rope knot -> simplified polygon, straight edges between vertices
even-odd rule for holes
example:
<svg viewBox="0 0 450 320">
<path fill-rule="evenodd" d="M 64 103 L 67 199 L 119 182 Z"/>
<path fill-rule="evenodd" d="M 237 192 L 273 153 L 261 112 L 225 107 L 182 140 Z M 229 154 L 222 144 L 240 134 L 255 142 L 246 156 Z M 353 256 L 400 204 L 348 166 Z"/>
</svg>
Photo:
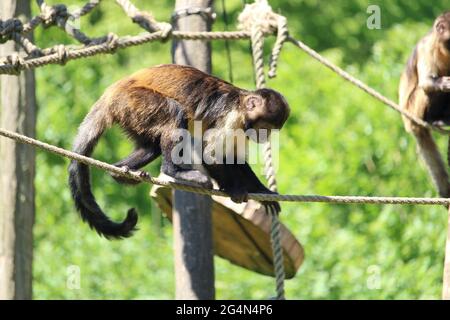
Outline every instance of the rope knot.
<svg viewBox="0 0 450 320">
<path fill-rule="evenodd" d="M 25 60 L 17 53 L 12 53 L 12 54 L 6 57 L 6 62 L 12 66 L 13 67 L 13 71 L 12 74 L 19 75 L 22 69 L 23 69 L 23 65 L 25 64 Z"/>
<path fill-rule="evenodd" d="M 59 60 L 59 64 L 64 65 L 67 63 L 68 57 L 68 51 L 66 47 L 64 45 L 60 44 L 61 45 L 56 45 L 54 48 L 54 50 L 57 55 Z"/>
<path fill-rule="evenodd" d="M 163 22 L 159 22 L 157 25 L 158 28 L 161 33 L 161 42 L 165 42 L 171 38 L 171 36 L 173 29 L 171 24 L 169 23 Z"/>
<path fill-rule="evenodd" d="M 0 43 L 4 43 L 9 40 L 13 39 L 15 34 L 20 34 L 23 30 L 23 26 L 22 22 L 18 19 L 17 18 L 13 18 L 5 21 L 0 20 Z"/>
<path fill-rule="evenodd" d="M 268 74 L 270 78 L 276 77 L 276 70 L 279 56 L 284 43 L 287 41 L 288 35 L 287 19 L 284 16 L 274 13 L 271 7 L 266 0 L 256 0 L 254 3 L 246 5 L 243 11 L 238 18 L 238 28 L 252 33 L 252 37 L 257 38 L 263 37 L 256 33 L 268 34 L 272 34 L 276 32 L 277 39 L 272 50 L 269 66 L 269 70 Z"/>
<path fill-rule="evenodd" d="M 256 28 L 257 28 L 262 32 L 266 34 L 270 34 L 275 32 L 278 28 L 278 18 L 282 16 L 274 13 L 271 7 L 266 0 L 256 0 L 254 3 L 245 5 L 244 9 L 238 18 L 238 28 L 242 30 L 250 32 Z"/>
<path fill-rule="evenodd" d="M 43 23 L 45 27 L 48 27 L 57 23 L 59 19 L 67 20 L 69 17 L 68 10 L 67 12 L 67 7 L 63 4 L 59 4 L 52 6 L 50 6 L 45 3 L 44 2 L 41 6 L 41 16 Z"/>
<path fill-rule="evenodd" d="M 119 45 L 119 41 L 118 43 L 119 37 L 115 33 L 111 32 L 107 34 L 106 41 L 109 52 L 115 52 Z"/>
</svg>

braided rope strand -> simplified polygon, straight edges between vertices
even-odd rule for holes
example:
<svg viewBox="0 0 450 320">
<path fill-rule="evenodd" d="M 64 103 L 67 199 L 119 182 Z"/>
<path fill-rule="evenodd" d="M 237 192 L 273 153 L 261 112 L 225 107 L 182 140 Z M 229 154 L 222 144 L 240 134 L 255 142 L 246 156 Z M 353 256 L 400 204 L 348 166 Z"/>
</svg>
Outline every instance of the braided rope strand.
<svg viewBox="0 0 450 320">
<path fill-rule="evenodd" d="M 111 47 L 111 43 L 106 41 L 103 43 L 76 48 L 66 47 L 66 54 L 65 61 L 75 60 L 101 54 L 113 54 L 117 48 L 123 49 L 129 47 L 141 45 L 145 43 L 156 41 L 163 41 L 167 36 L 167 32 L 163 30 L 152 33 L 146 33 L 135 36 L 127 36 L 119 38 L 116 37 L 115 45 Z M 22 63 L 14 65 L 5 61 L 0 66 L 0 74 L 18 74 L 23 70 L 32 69 L 50 64 L 61 64 L 62 58 L 54 52 L 42 57 L 22 59 Z M 175 31 L 171 34 L 173 38 L 192 40 L 227 40 L 250 39 L 250 33 L 242 31 L 218 32 L 187 32 Z M 42 50 L 45 52 L 52 52 L 51 48 Z"/>
<path fill-rule="evenodd" d="M 280 223 L 278 217 L 278 213 L 272 211 L 272 208 L 268 207 L 271 218 L 271 231 L 270 233 L 273 256 L 275 275 L 276 286 L 277 300 L 285 300 L 285 294 L 284 285 L 285 277 L 283 250 L 281 244 L 281 236 Z"/>
<path fill-rule="evenodd" d="M 301 41 L 297 40 L 290 36 L 289 35 L 287 40 L 305 52 L 310 56 L 334 72 L 345 80 L 349 82 L 386 105 L 390 107 L 401 114 L 405 117 L 413 122 L 418 125 L 425 128 L 430 129 L 445 135 L 449 135 L 450 131 L 432 125 L 403 109 L 397 104 L 363 82 L 348 73 L 341 68 L 337 66 L 324 57 Z"/>
<path fill-rule="evenodd" d="M 279 212 L 274 211 L 270 206 L 265 206 L 266 212 L 268 212 L 271 217 L 271 239 L 273 258 L 276 287 L 277 299 L 281 300 L 285 299 L 284 292 L 284 284 L 285 276 L 283 256 L 283 251 L 280 237 L 279 220 L 278 218 Z M 257 89 L 261 89 L 265 87 L 264 62 L 263 56 L 264 40 L 264 34 L 258 25 L 253 25 L 251 33 L 252 50 L 255 76 Z M 272 161 L 272 151 L 269 139 L 265 144 L 265 174 L 269 185 L 269 189 L 276 192 L 277 188 L 275 173 Z"/>
<path fill-rule="evenodd" d="M 278 15 L 277 20 L 277 36 L 276 41 L 272 50 L 271 56 L 270 58 L 269 65 L 268 78 L 272 78 L 276 77 L 276 74 L 279 57 L 281 53 L 284 43 L 287 41 L 289 33 L 288 34 L 287 18 Z"/>
<path fill-rule="evenodd" d="M 148 175 L 143 176 L 141 171 L 126 171 L 113 165 L 88 157 L 70 151 L 2 128 L 0 128 L 0 136 L 6 137 L 21 143 L 26 144 L 69 159 L 112 173 L 125 178 L 133 179 L 137 181 L 150 183 L 196 193 L 228 197 L 226 193 L 216 189 L 206 189 L 184 181 L 171 181 L 155 178 Z M 420 205 L 450 205 L 450 198 L 397 197 L 363 196 L 334 196 L 312 195 L 291 195 L 250 193 L 248 198 L 258 201 L 270 201 L 327 203 L 344 204 L 397 204 Z"/>
</svg>

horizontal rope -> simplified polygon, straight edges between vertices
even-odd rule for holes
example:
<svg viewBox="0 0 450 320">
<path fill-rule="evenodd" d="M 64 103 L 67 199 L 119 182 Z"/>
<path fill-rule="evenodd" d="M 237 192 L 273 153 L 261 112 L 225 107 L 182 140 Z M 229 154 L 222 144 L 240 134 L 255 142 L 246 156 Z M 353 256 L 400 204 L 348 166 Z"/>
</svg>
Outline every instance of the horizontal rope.
<svg viewBox="0 0 450 320">
<path fill-rule="evenodd" d="M 147 32 L 136 36 L 127 36 L 119 38 L 112 33 L 104 43 L 86 46 L 79 48 L 64 47 L 64 54 L 54 53 L 40 57 L 34 58 L 16 59 L 16 64 L 11 64 L 5 63 L 0 66 L 0 74 L 16 74 L 22 70 L 27 69 L 32 69 L 50 64 L 60 64 L 68 61 L 101 54 L 114 53 L 117 48 L 125 48 L 139 45 L 150 42 L 164 40 L 170 36 L 177 39 L 190 40 L 226 40 L 249 39 L 251 33 L 244 31 L 212 32 L 191 32 L 173 31 L 169 36 L 165 30 L 151 33 Z M 42 51 L 48 51 L 51 49 L 45 49 Z"/>
<path fill-rule="evenodd" d="M 141 171 L 125 171 L 121 168 L 115 166 L 89 157 L 84 156 L 56 146 L 4 129 L 0 128 L 0 135 L 31 146 L 80 162 L 93 167 L 113 173 L 122 177 L 133 179 L 137 181 L 145 182 L 168 187 L 201 194 L 222 196 L 229 197 L 226 193 L 216 189 L 206 189 L 184 181 L 172 181 L 141 175 Z M 450 198 L 397 197 L 348 196 L 332 196 L 310 195 L 288 195 L 274 194 L 250 193 L 248 198 L 259 201 L 309 202 L 314 202 L 344 204 L 394 204 L 429 205 L 450 205 Z"/>
<path fill-rule="evenodd" d="M 404 110 L 397 104 L 363 82 L 348 73 L 341 68 L 337 66 L 324 57 L 301 41 L 289 36 L 287 41 L 289 41 L 313 58 L 330 69 L 341 77 L 343 78 L 370 95 L 401 114 L 413 122 L 418 125 L 426 128 L 431 129 L 442 134 L 448 135 L 450 131 L 430 124 L 423 120 L 408 112 Z"/>
<path fill-rule="evenodd" d="M 64 64 L 68 61 L 105 53 L 113 53 L 118 48 L 131 47 L 158 40 L 164 41 L 171 37 L 176 39 L 193 40 L 225 40 L 248 39 L 252 36 L 250 31 L 200 32 L 190 32 L 172 31 L 170 24 L 156 21 L 150 13 L 138 10 L 129 0 L 116 0 L 129 17 L 143 28 L 150 32 L 135 36 L 127 36 L 120 38 L 112 32 L 106 36 L 94 39 L 90 39 L 79 30 L 67 25 L 66 22 L 68 15 L 76 18 L 88 13 L 97 6 L 100 0 L 90 0 L 79 10 L 73 14 L 68 13 L 65 5 L 48 6 L 43 0 L 37 0 L 41 13 L 26 24 L 22 25 L 21 21 L 14 18 L 4 21 L 0 21 L 0 40 L 4 41 L 9 37 L 22 46 L 29 55 L 25 57 L 21 57 L 17 54 L 6 57 L 0 62 L 0 74 L 17 74 L 26 69 L 31 69 L 50 64 Z M 280 52 L 282 44 L 286 39 L 343 78 L 401 114 L 417 125 L 446 135 L 450 134 L 450 130 L 432 125 L 403 109 L 397 104 L 366 84 L 351 75 L 322 56 L 317 52 L 302 42 L 288 35 L 286 18 L 279 15 L 273 14 L 266 17 L 267 21 L 260 21 L 262 27 L 273 19 L 278 21 L 277 26 L 266 30 L 264 35 L 275 33 L 280 27 L 283 35 L 277 37 L 277 43 L 272 54 L 273 62 L 268 75 L 275 76 L 276 59 Z M 41 23 L 59 25 L 65 32 L 86 45 L 80 48 L 73 48 L 69 46 L 60 45 L 42 50 L 21 35 L 32 30 Z M 38 56 L 40 52 L 45 55 Z"/>
</svg>

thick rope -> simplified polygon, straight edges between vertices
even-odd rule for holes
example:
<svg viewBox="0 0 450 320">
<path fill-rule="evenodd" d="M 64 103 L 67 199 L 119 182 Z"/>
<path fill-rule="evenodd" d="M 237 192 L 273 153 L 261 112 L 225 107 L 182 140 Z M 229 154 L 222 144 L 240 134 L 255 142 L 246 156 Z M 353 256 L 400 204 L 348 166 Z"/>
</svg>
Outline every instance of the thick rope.
<svg viewBox="0 0 450 320">
<path fill-rule="evenodd" d="M 150 183 L 163 186 L 201 194 L 222 196 L 229 197 L 226 193 L 216 189 L 208 189 L 183 181 L 172 181 L 155 178 L 147 175 L 143 176 L 141 171 L 125 171 L 121 168 L 115 166 L 89 157 L 83 156 L 79 154 L 8 130 L 0 128 L 0 135 L 11 139 L 21 143 L 29 145 L 66 158 L 77 161 L 90 166 L 113 173 L 121 177 L 132 179 L 137 181 Z M 308 202 L 346 204 L 398 204 L 421 205 L 450 205 L 450 198 L 431 198 L 409 197 L 345 196 L 298 195 L 265 194 L 259 193 L 249 193 L 249 199 L 260 201 Z"/>
<path fill-rule="evenodd" d="M 254 23 L 250 25 L 251 31 L 252 54 L 253 58 L 254 68 L 257 89 L 261 89 L 265 87 L 264 63 L 264 33 L 259 20 L 262 11 L 266 15 L 270 14 L 271 9 L 266 0 L 258 1 L 251 5 L 247 5 L 242 15 L 246 16 L 246 9 L 249 13 L 250 19 L 244 19 Z M 276 288 L 276 298 L 279 300 L 285 300 L 285 295 L 284 285 L 285 275 L 283 256 L 279 223 L 279 213 L 269 206 L 265 206 L 266 210 L 271 217 L 271 240 Z M 268 181 L 269 189 L 275 192 L 277 191 L 277 186 L 275 172 L 272 161 L 272 153 L 270 139 L 265 144 L 265 175 Z M 244 20 L 241 15 L 240 20 Z"/>
<path fill-rule="evenodd" d="M 155 18 L 149 12 L 141 11 L 136 7 L 128 0 L 115 0 L 122 8 L 127 15 L 131 18 L 134 23 L 136 23 L 144 29 L 150 32 L 161 31 L 172 27 L 167 23 L 161 23 L 155 20 Z"/>
<path fill-rule="evenodd" d="M 313 58 L 330 69 L 338 75 L 343 78 L 370 95 L 401 114 L 416 124 L 422 127 L 433 130 L 442 134 L 448 135 L 450 131 L 430 124 L 405 110 L 404 110 L 397 104 L 366 84 L 360 80 L 351 75 L 339 67 L 334 64 L 314 50 L 305 44 L 301 41 L 297 40 L 292 37 L 288 36 L 288 41 L 289 41 Z"/>
<path fill-rule="evenodd" d="M 277 66 L 280 55 L 284 44 L 287 40 L 289 35 L 288 31 L 287 20 L 284 16 L 277 15 L 277 36 L 276 41 L 272 50 L 269 64 L 269 68 L 268 75 L 270 79 L 276 77 Z"/>
<path fill-rule="evenodd" d="M 110 37 L 106 37 L 105 42 L 100 44 L 91 45 L 79 48 L 74 48 L 70 46 L 64 46 L 65 50 L 64 58 L 56 53 L 51 53 L 45 56 L 36 58 L 22 58 L 21 61 L 14 64 L 8 61 L 8 57 L 4 58 L 3 64 L 0 64 L 0 74 L 18 74 L 23 70 L 32 69 L 50 64 L 60 64 L 71 60 L 75 60 L 100 54 L 109 54 L 113 53 L 118 49 L 141 45 L 145 43 L 156 41 L 162 41 L 166 39 L 168 35 L 166 30 L 150 33 L 146 33 L 135 36 L 128 36 L 119 38 L 111 32 Z M 217 32 L 195 32 L 173 31 L 171 35 L 173 38 L 189 40 L 226 40 L 249 39 L 251 33 L 243 31 Z M 45 51 L 52 52 L 51 48 L 43 50 Z"/>
<path fill-rule="evenodd" d="M 269 213 L 271 217 L 271 243 L 273 255 L 275 275 L 276 288 L 277 298 L 279 300 L 285 300 L 284 280 L 285 282 L 284 262 L 283 251 L 281 244 L 281 235 L 280 224 L 277 212 L 272 212 L 272 208 L 269 206 Z"/>
<path fill-rule="evenodd" d="M 89 13 L 99 4 L 101 0 L 89 0 L 83 7 L 71 13 L 71 17 L 75 19 L 78 19 L 83 16 Z"/>
</svg>

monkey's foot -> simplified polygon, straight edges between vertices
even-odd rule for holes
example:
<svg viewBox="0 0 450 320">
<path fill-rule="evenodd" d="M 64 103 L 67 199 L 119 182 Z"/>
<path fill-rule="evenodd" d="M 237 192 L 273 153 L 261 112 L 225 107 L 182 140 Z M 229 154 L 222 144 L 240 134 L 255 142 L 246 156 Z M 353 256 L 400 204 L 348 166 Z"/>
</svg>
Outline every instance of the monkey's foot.
<svg viewBox="0 0 450 320">
<path fill-rule="evenodd" d="M 213 187 L 212 183 L 208 176 L 197 170 L 189 170 L 187 171 L 180 171 L 176 173 L 175 178 L 196 184 L 208 189 L 212 189 Z"/>
<path fill-rule="evenodd" d="M 248 193 L 247 191 L 243 189 L 238 188 L 236 189 L 228 189 L 224 190 L 230 197 L 230 198 L 233 202 L 238 203 L 247 202 L 248 200 Z"/>
</svg>

